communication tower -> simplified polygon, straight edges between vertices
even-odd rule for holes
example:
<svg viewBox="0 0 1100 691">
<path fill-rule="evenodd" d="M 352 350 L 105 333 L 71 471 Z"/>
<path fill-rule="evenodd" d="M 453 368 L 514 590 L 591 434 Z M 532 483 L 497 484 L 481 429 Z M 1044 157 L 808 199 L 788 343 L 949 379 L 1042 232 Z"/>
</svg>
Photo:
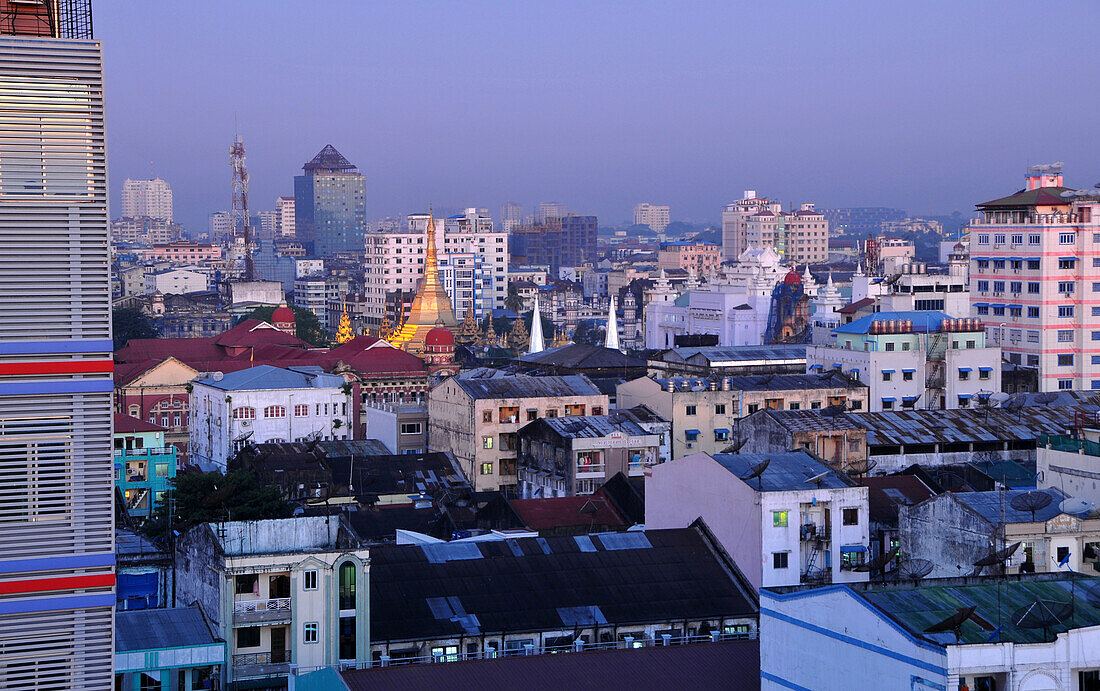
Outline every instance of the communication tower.
<svg viewBox="0 0 1100 691">
<path fill-rule="evenodd" d="M 233 254 L 235 261 L 234 273 L 238 277 L 248 281 L 256 280 L 253 257 L 254 245 L 252 237 L 248 199 L 249 176 L 245 164 L 245 150 L 241 136 L 237 133 L 233 145 L 229 148 L 231 166 L 233 170 L 233 196 L 230 225 L 234 238 Z"/>
</svg>

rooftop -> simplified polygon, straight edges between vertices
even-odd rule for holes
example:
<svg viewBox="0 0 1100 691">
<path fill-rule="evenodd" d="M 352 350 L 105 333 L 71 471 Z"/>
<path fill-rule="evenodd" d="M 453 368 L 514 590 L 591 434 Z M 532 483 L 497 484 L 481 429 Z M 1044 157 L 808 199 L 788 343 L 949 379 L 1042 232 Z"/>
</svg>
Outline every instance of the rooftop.
<svg viewBox="0 0 1100 691">
<path fill-rule="evenodd" d="M 528 354 L 515 358 L 517 362 L 532 365 L 544 365 L 562 368 L 581 369 L 636 368 L 645 368 L 646 360 L 634 356 L 625 354 L 617 350 L 585 344 L 570 343 L 566 345 L 546 349 L 538 353 Z"/>
<path fill-rule="evenodd" d="M 554 537 L 376 547 L 371 549 L 371 641 L 401 641 L 496 633 L 582 628 L 605 624 L 643 623 L 725 616 L 756 616 L 757 606 L 751 588 L 731 563 L 720 558 L 711 539 L 699 525 L 680 529 Z"/>
<path fill-rule="evenodd" d="M 542 418 L 542 422 L 563 438 L 602 438 L 616 432 L 631 436 L 641 436 L 650 434 L 629 417 L 614 411 L 608 415 L 573 416 L 552 418 Z"/>
<path fill-rule="evenodd" d="M 204 524 L 211 532 L 227 556 L 240 556 L 270 554 L 282 554 L 336 549 L 341 527 L 339 517 L 315 516 L 301 516 L 293 518 L 273 519 L 251 521 L 234 521 Z"/>
<path fill-rule="evenodd" d="M 846 417 L 867 429 L 867 446 L 892 446 L 920 444 L 995 441 L 1017 441 L 1034 440 L 1042 433 L 1053 434 L 1061 433 L 1072 424 L 1076 410 L 1097 411 L 1099 406 L 1036 406 L 1008 408 L 892 411 L 875 413 L 845 413 Z"/>
<path fill-rule="evenodd" d="M 939 332 L 943 321 L 950 318 L 946 313 L 934 310 L 925 311 L 894 311 L 880 312 L 865 316 L 850 323 L 842 325 L 834 329 L 834 333 L 867 334 L 870 330 L 871 324 L 876 322 L 905 320 L 912 322 L 912 333 L 918 333 Z"/>
<path fill-rule="evenodd" d="M 1071 202 L 1060 195 L 1064 192 L 1073 190 L 1071 188 L 1060 186 L 1053 186 L 1049 187 L 1041 187 L 1030 190 L 1022 189 L 1014 194 L 975 205 L 981 210 L 995 211 L 999 210 L 1028 208 L 1038 206 L 1068 206 Z"/>
<path fill-rule="evenodd" d="M 812 490 L 816 488 L 837 489 L 858 486 L 848 476 L 821 462 L 805 451 L 762 454 L 713 454 L 711 458 L 740 478 L 745 478 L 751 473 L 754 467 L 766 460 L 768 465 L 759 477 L 744 481 L 751 487 L 765 492 L 776 491 Z M 806 481 L 821 475 L 820 480 L 812 482 Z"/>
<path fill-rule="evenodd" d="M 958 492 L 952 496 L 993 524 L 1000 524 L 1044 522 L 1061 514 L 1060 502 L 1067 497 L 1055 488 L 1048 489 L 966 492 Z M 1034 519 L 1031 511 L 1023 511 L 1013 508 L 1012 501 L 1018 497 L 1030 493 L 1051 496 L 1050 504 L 1034 512 Z"/>
<path fill-rule="evenodd" d="M 671 351 L 684 360 L 699 356 L 703 358 L 712 366 L 727 366 L 744 363 L 747 361 L 806 360 L 806 345 L 786 345 L 754 346 L 712 346 L 675 348 Z"/>
<path fill-rule="evenodd" d="M 708 389 L 712 381 L 720 390 L 726 382 L 731 390 L 752 391 L 780 391 L 821 389 L 825 388 L 844 389 L 854 386 L 863 387 L 857 383 L 853 384 L 847 376 L 835 370 L 825 372 L 801 374 L 768 374 L 727 376 L 714 379 L 695 377 L 675 377 L 654 379 L 663 389 L 667 389 L 670 383 L 675 385 L 677 391 L 687 390 L 700 391 Z"/>
<path fill-rule="evenodd" d="M 793 432 L 813 431 L 818 432 L 834 432 L 846 430 L 863 430 L 862 426 L 855 421 L 842 414 L 830 415 L 828 409 L 820 410 L 779 410 L 763 409 L 749 416 L 765 416 L 772 419 L 785 428 Z"/>
<path fill-rule="evenodd" d="M 598 493 L 590 496 L 549 497 L 528 499 L 510 499 L 509 504 L 526 527 L 532 530 L 546 530 L 574 525 L 619 526 L 625 528 L 629 525 L 609 501 Z"/>
<path fill-rule="evenodd" d="M 148 422 L 144 420 L 119 413 L 114 414 L 114 426 L 115 434 L 126 434 L 146 432 L 165 432 L 165 428 Z"/>
<path fill-rule="evenodd" d="M 452 379 L 472 398 L 478 399 L 556 397 L 601 395 L 599 391 L 591 381 L 583 375 L 551 376 L 534 376 L 518 374 L 510 374 L 500 370 L 485 368 L 478 368 L 463 372 Z"/>
<path fill-rule="evenodd" d="M 282 368 L 269 365 L 260 365 L 255 367 L 225 374 L 218 378 L 211 376 L 194 381 L 200 384 L 226 391 L 255 390 L 273 390 L 319 388 L 340 388 L 345 382 L 344 378 L 337 375 L 325 374 L 320 367 L 313 366 Z"/>
<path fill-rule="evenodd" d="M 115 614 L 115 653 L 178 648 L 223 645 L 222 641 L 215 637 L 197 607 L 181 607 L 164 609 L 118 610 Z"/>
<path fill-rule="evenodd" d="M 403 665 L 343 672 L 343 680 L 351 691 L 421 691 L 432 688 L 467 689 L 477 688 L 498 689 L 531 687 L 534 683 L 543 688 L 566 688 L 578 691 L 604 691 L 615 688 L 681 688 L 703 691 L 734 688 L 746 691 L 760 689 L 759 662 L 759 642 L 754 640 L 623 649 L 597 650 L 568 654 L 517 656 L 486 660 L 473 660 L 443 664 Z"/>
<path fill-rule="evenodd" d="M 935 496 L 935 492 L 914 475 L 894 475 L 890 476 L 861 477 L 860 484 L 869 487 L 869 512 L 871 520 L 896 525 L 898 518 L 898 506 L 915 504 Z"/>
<path fill-rule="evenodd" d="M 356 172 L 357 170 L 355 165 L 351 163 L 330 144 L 326 144 L 324 148 L 317 153 L 313 159 L 303 165 L 303 170 L 308 173 L 321 172 Z"/>
</svg>

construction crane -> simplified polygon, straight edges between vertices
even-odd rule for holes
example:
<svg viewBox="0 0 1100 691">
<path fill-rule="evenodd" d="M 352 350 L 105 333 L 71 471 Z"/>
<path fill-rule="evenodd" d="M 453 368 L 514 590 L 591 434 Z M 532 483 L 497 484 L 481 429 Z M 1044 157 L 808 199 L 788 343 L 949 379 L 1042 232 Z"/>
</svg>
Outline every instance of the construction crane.
<svg viewBox="0 0 1100 691">
<path fill-rule="evenodd" d="M 234 239 L 233 255 L 235 260 L 234 275 L 249 282 L 256 279 L 253 257 L 254 246 L 252 237 L 248 199 L 249 176 L 245 164 L 245 150 L 241 136 L 237 133 L 233 145 L 229 148 L 231 166 L 233 170 L 233 199 L 230 220 L 230 226 Z"/>
</svg>

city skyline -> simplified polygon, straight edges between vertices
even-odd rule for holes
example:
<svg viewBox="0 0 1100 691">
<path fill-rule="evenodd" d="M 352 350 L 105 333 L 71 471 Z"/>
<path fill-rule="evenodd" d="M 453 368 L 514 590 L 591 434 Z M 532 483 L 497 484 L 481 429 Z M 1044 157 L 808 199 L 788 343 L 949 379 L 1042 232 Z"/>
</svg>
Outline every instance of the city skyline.
<svg viewBox="0 0 1100 691">
<path fill-rule="evenodd" d="M 248 149 L 254 209 L 273 208 L 277 196 L 290 194 L 301 166 L 326 144 L 333 144 L 367 176 L 366 216 L 378 219 L 436 206 L 491 208 L 513 199 L 528 207 L 553 199 L 612 224 L 627 220 L 638 201 L 672 205 L 673 219 L 719 220 L 721 208 L 749 188 L 788 204 L 811 200 L 819 206 L 895 206 L 914 213 L 972 211 L 975 204 L 1017 188 L 1021 168 L 1062 159 L 1070 186 L 1092 186 L 1100 177 L 1092 163 L 1100 146 L 1085 136 L 1099 97 L 1077 86 L 1097 79 L 1086 28 L 1100 9 L 1081 3 L 1065 10 L 1080 21 L 1038 23 L 1031 5 L 1000 5 L 995 13 L 945 2 L 921 7 L 848 5 L 729 9 L 722 5 L 509 5 L 387 4 L 293 7 L 200 3 L 183 6 L 102 1 L 94 9 L 112 75 L 107 87 L 114 216 L 122 178 L 164 177 L 174 188 L 179 219 L 190 231 L 201 229 L 209 212 L 229 207 L 231 188 L 227 151 L 236 123 Z M 1045 46 L 1058 44 L 1056 63 Z"/>
</svg>

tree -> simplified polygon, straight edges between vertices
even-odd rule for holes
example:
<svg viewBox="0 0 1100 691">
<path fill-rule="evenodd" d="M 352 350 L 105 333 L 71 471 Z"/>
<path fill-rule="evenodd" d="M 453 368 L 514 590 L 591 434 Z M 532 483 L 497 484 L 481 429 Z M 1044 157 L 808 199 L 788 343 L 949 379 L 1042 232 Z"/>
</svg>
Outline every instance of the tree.
<svg viewBox="0 0 1100 691">
<path fill-rule="evenodd" d="M 168 537 L 169 527 L 181 532 L 192 524 L 224 520 L 256 520 L 291 517 L 293 506 L 283 498 L 278 486 L 261 484 L 252 472 L 237 469 L 226 476 L 219 472 L 199 473 L 183 473 L 174 478 L 154 516 L 143 527 L 143 531 L 155 538 Z"/>
<path fill-rule="evenodd" d="M 579 344 L 586 344 L 596 346 L 603 346 L 605 339 L 605 328 L 597 326 L 593 320 L 584 320 L 579 322 L 575 331 L 573 341 Z"/>
<path fill-rule="evenodd" d="M 124 347 L 132 339 L 157 338 L 158 332 L 151 319 L 140 310 L 135 308 L 114 309 L 112 315 L 113 337 L 113 344 L 116 351 Z"/>
<path fill-rule="evenodd" d="M 515 283 L 509 282 L 507 290 L 507 294 L 504 302 L 505 308 L 518 314 L 523 309 L 523 301 L 519 294 Z"/>
<path fill-rule="evenodd" d="M 295 335 L 300 339 L 314 346 L 323 347 L 329 344 L 329 339 L 321 327 L 316 316 L 312 311 L 288 304 L 295 316 Z M 254 319 L 271 323 L 274 307 L 257 307 L 243 319 Z"/>
</svg>

